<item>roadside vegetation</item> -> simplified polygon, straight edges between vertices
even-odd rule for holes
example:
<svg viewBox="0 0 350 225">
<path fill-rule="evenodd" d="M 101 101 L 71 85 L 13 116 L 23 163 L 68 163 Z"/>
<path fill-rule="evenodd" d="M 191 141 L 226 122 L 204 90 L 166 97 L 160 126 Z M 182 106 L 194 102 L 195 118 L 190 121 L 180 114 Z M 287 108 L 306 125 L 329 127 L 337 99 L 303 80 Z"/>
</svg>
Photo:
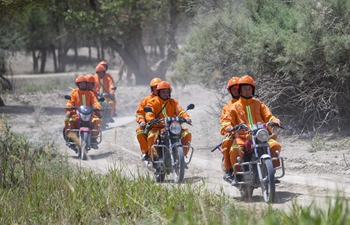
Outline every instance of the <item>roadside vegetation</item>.
<svg viewBox="0 0 350 225">
<path fill-rule="evenodd" d="M 188 38 L 186 44 L 181 50 L 179 59 L 176 66 L 179 75 L 184 83 L 193 82 L 227 94 L 225 88 L 228 80 L 233 76 L 251 75 L 255 80 L 257 85 L 256 94 L 285 124 L 290 124 L 301 133 L 306 132 L 326 131 L 339 132 L 348 135 L 348 128 L 350 124 L 349 112 L 350 56 L 350 28 L 349 24 L 350 16 L 350 1 L 344 0 L 314 0 L 306 1 L 247 0 L 243 1 L 226 1 L 225 7 L 199 14 L 196 18 L 195 26 Z"/>
<path fill-rule="evenodd" d="M 152 177 L 134 175 L 134 177 L 124 176 L 122 168 L 110 168 L 109 172 L 103 175 L 69 164 L 67 156 L 59 154 L 54 143 L 31 143 L 26 140 L 25 136 L 11 132 L 11 128 L 3 115 L 0 125 L 0 166 L 0 197 L 0 224 L 7 224 L 235 224 L 239 225 L 262 224 L 273 224 L 296 225 L 301 224 L 316 225 L 331 224 L 338 225 L 350 223 L 350 210 L 347 199 L 340 197 L 329 201 L 328 205 L 321 209 L 313 205 L 306 207 L 299 206 L 295 203 L 291 209 L 286 211 L 273 210 L 270 206 L 263 209 L 245 207 L 239 209 L 234 199 L 222 192 L 214 193 L 205 188 L 205 183 L 169 184 L 157 184 Z"/>
</svg>

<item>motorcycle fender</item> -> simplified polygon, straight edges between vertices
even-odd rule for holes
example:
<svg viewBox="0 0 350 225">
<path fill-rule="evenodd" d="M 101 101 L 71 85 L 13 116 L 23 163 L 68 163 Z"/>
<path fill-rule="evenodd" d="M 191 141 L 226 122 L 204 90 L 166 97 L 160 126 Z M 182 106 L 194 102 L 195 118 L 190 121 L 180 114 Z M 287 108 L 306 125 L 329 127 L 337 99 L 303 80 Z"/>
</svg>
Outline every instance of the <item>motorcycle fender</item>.
<svg viewBox="0 0 350 225">
<path fill-rule="evenodd" d="M 172 148 L 177 147 L 182 147 L 182 144 L 179 142 L 175 142 L 172 146 Z"/>
<path fill-rule="evenodd" d="M 264 154 L 260 157 L 260 161 L 263 160 L 267 159 L 271 159 L 271 158 L 268 154 Z"/>
<path fill-rule="evenodd" d="M 79 131 L 80 129 L 80 132 L 89 132 L 90 130 L 90 128 L 86 127 L 80 127 Z"/>
</svg>

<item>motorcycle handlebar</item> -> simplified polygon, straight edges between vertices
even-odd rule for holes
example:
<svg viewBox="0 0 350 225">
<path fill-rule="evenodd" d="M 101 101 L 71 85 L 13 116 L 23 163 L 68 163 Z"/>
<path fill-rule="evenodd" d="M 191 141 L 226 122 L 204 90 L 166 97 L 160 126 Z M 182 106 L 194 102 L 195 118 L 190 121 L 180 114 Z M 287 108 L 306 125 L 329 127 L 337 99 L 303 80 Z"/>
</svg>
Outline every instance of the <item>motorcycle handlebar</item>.
<svg viewBox="0 0 350 225">
<path fill-rule="evenodd" d="M 222 143 L 219 144 L 212 149 L 211 152 L 213 152 L 217 149 L 221 147 Z"/>
<path fill-rule="evenodd" d="M 71 107 L 65 107 L 65 110 L 72 111 L 77 109 L 78 108 L 80 107 L 74 106 Z M 93 108 L 93 111 L 102 111 L 105 109 L 97 108 Z"/>
</svg>

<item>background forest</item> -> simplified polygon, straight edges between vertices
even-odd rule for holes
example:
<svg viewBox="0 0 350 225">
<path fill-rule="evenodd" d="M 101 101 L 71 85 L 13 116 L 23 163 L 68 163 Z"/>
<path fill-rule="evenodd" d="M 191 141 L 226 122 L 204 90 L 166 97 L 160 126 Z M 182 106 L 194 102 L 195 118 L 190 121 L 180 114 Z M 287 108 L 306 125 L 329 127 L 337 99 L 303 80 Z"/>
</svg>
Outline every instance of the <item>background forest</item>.
<svg viewBox="0 0 350 225">
<path fill-rule="evenodd" d="M 346 0 L 295 1 L 269 0 L 212 0 L 208 1 L 174 0 L 161 1 L 149 0 L 52 0 L 18 1 L 0 1 L 0 12 L 2 16 L 0 20 L 0 60 L 1 92 L 12 90 L 12 84 L 5 76 L 11 74 L 10 61 L 12 55 L 24 52 L 32 56 L 33 62 L 32 73 L 65 72 L 67 64 L 75 63 L 77 71 L 81 65 L 91 63 L 91 48 L 97 49 L 97 59 L 104 59 L 106 50 L 120 58 L 120 66 L 125 66 L 129 72 L 134 74 L 136 84 L 147 84 L 150 78 L 157 76 L 163 78 L 169 68 L 173 69 L 176 78 L 184 84 L 191 83 L 200 83 L 203 87 L 217 90 L 220 98 L 225 94 L 225 86 L 230 77 L 250 74 L 257 82 L 257 97 L 265 102 L 278 117 L 302 132 L 313 130 L 326 129 L 345 132 L 350 123 L 348 115 L 350 95 L 349 91 L 350 27 L 350 2 Z M 54 71 L 49 71 L 45 68 L 48 57 L 52 58 L 54 63 Z M 79 56 L 79 48 L 89 48 L 89 56 Z M 68 55 L 68 51 L 74 51 L 74 56 Z"/>
</svg>

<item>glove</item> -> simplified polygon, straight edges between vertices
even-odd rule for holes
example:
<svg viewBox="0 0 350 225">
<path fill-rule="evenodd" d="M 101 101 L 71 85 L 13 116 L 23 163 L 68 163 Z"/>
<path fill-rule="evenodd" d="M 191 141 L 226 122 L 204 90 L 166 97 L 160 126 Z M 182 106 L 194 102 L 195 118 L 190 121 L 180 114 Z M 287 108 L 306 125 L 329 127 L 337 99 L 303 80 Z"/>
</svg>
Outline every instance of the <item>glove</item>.
<svg viewBox="0 0 350 225">
<path fill-rule="evenodd" d="M 152 124 L 156 122 L 156 119 L 153 119 L 148 123 Z"/>
<path fill-rule="evenodd" d="M 71 112 L 67 112 L 66 115 L 66 117 L 71 117 L 72 113 Z"/>
<path fill-rule="evenodd" d="M 282 126 L 282 124 L 279 119 L 276 118 L 272 119 L 271 123 L 272 122 L 276 123 L 280 126 Z"/>
<path fill-rule="evenodd" d="M 228 126 L 225 130 L 228 134 L 229 133 L 233 131 L 233 127 L 232 126 Z"/>
<path fill-rule="evenodd" d="M 146 124 L 145 121 L 142 121 L 139 123 L 140 127 L 145 127 Z"/>
<path fill-rule="evenodd" d="M 102 117 L 101 113 L 97 112 L 94 114 L 100 119 L 102 119 Z"/>
<path fill-rule="evenodd" d="M 187 123 L 191 124 L 192 122 L 193 121 L 189 118 L 185 118 Z"/>
</svg>

